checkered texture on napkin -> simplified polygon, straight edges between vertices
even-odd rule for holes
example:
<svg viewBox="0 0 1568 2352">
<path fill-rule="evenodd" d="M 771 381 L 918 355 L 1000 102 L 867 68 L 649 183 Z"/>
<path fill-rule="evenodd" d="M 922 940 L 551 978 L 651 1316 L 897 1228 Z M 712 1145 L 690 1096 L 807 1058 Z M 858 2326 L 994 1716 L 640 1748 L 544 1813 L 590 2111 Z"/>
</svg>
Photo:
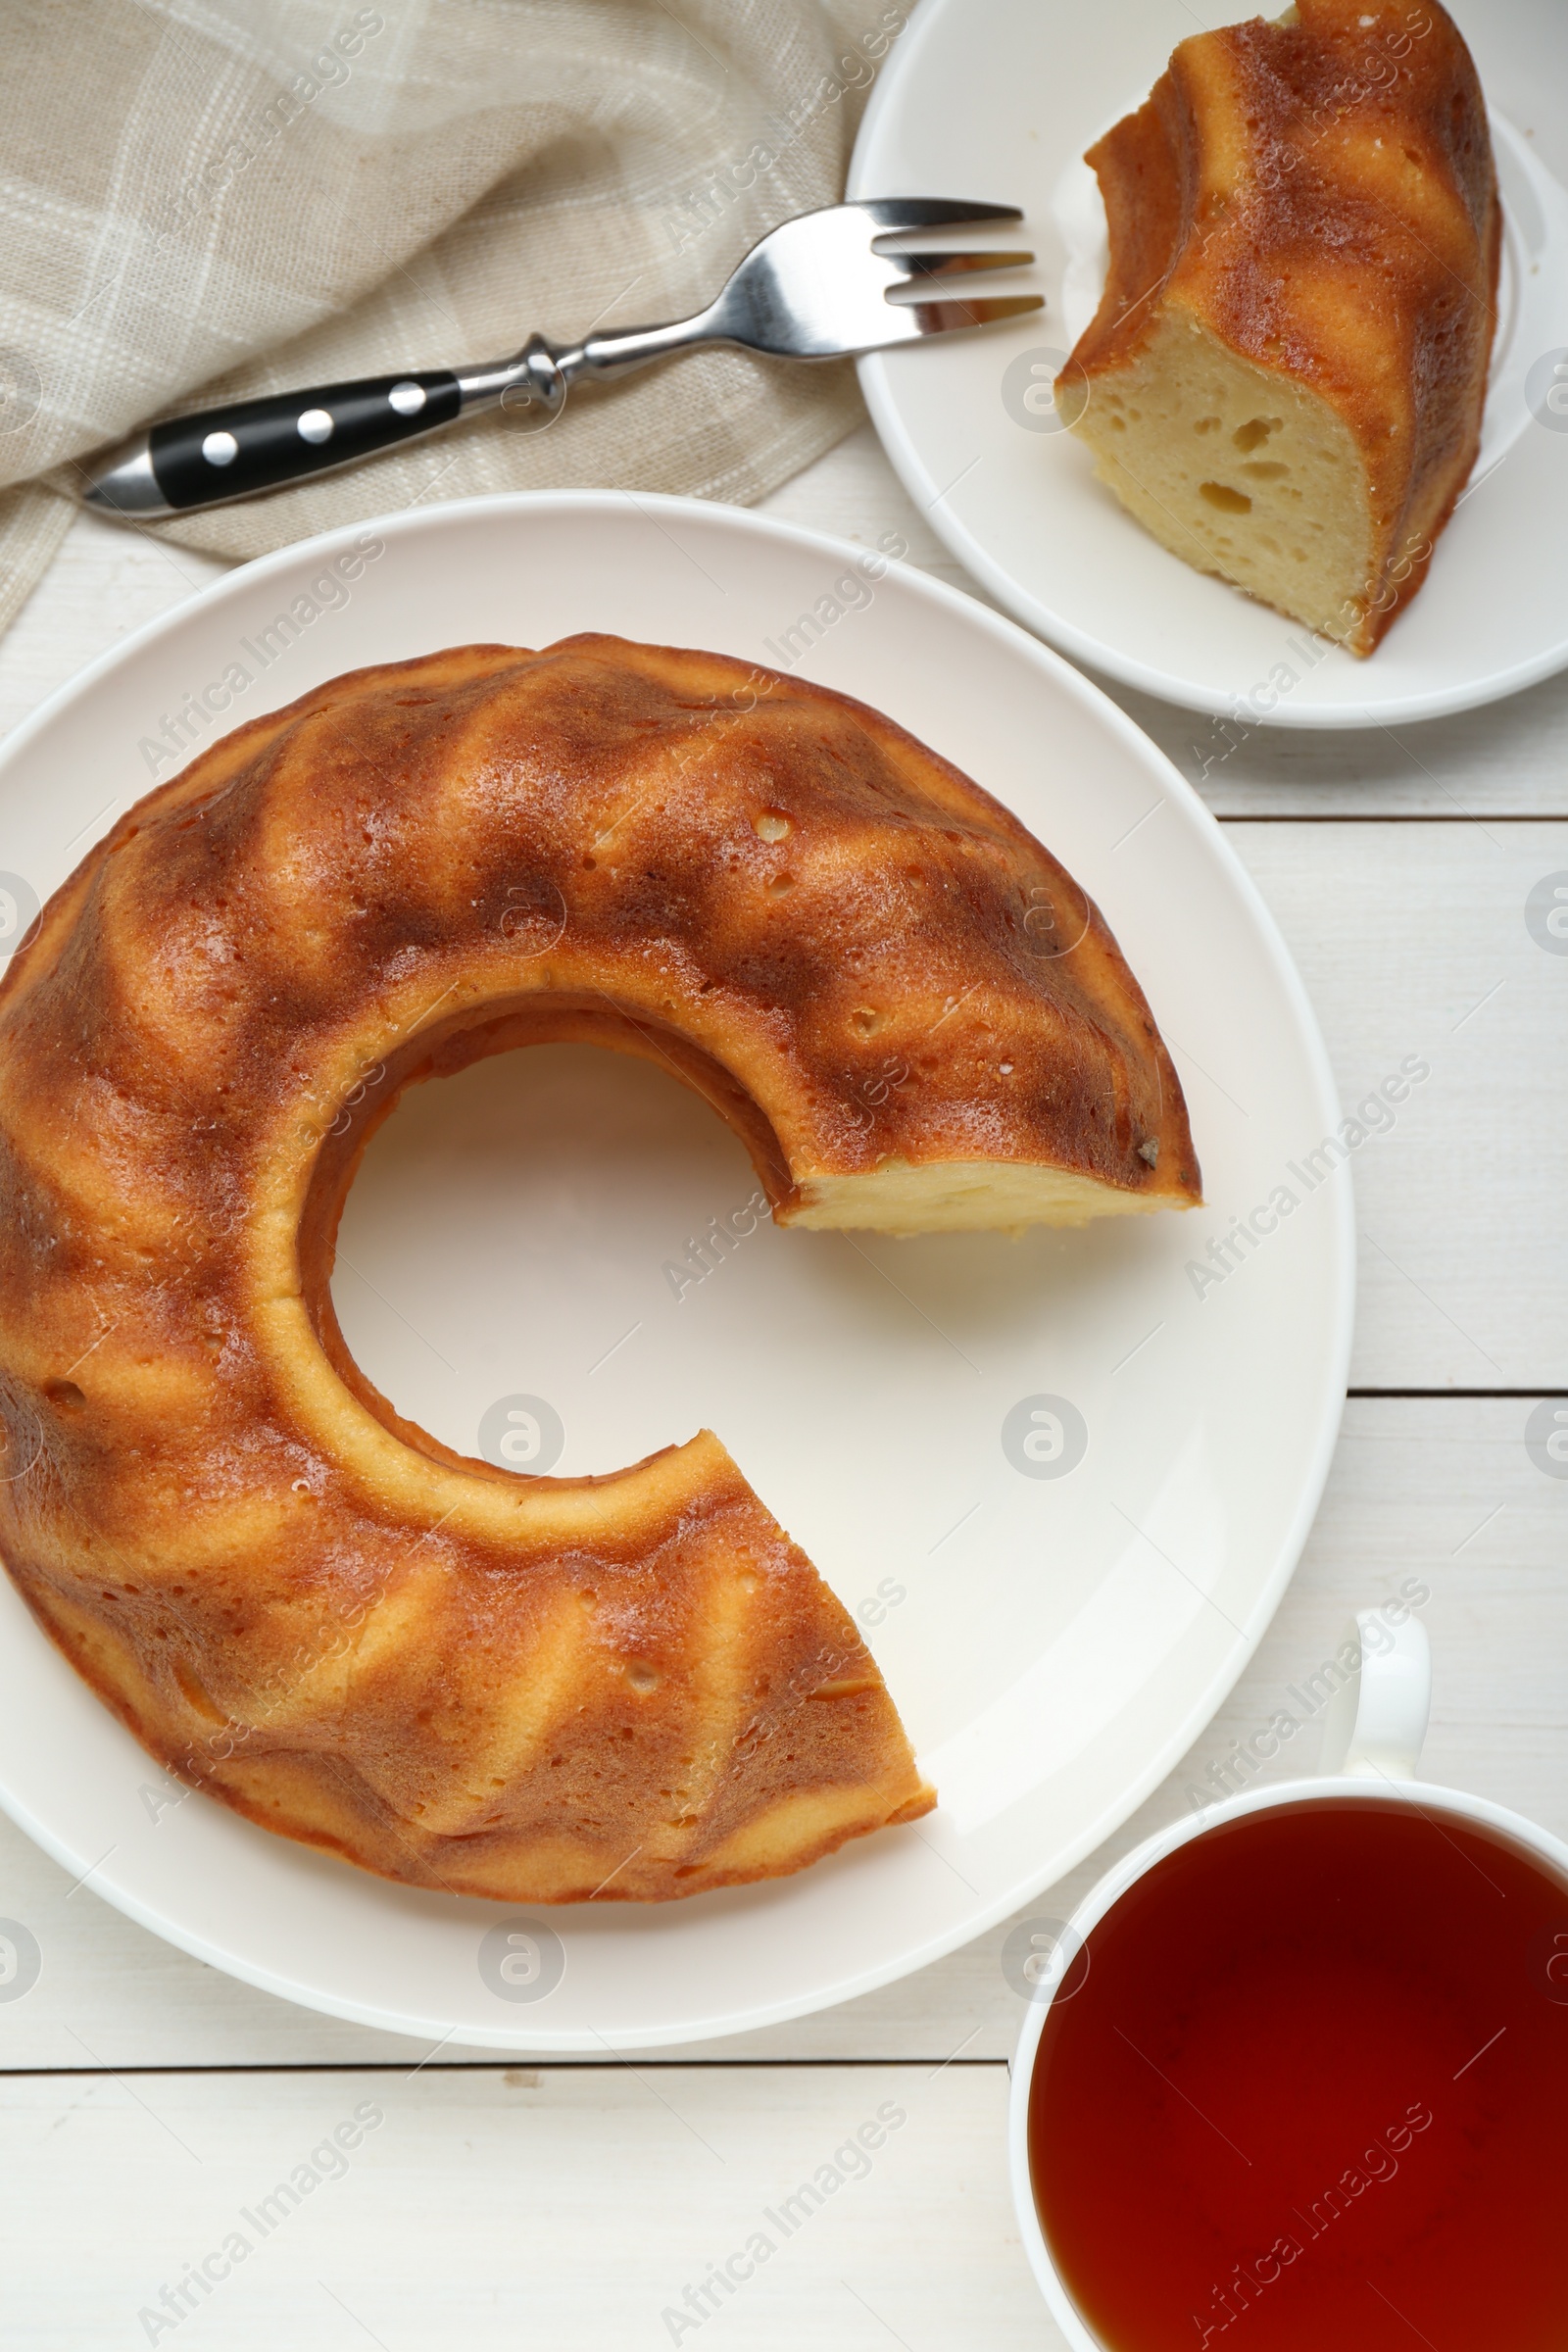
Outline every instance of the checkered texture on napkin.
<svg viewBox="0 0 1568 2352">
<path fill-rule="evenodd" d="M 274 390 L 507 357 L 536 328 L 558 336 L 680 317 L 702 306 L 756 238 L 784 218 L 838 198 L 858 105 L 907 14 L 879 0 L 389 0 L 365 8 L 304 0 L 55 0 L 10 11 L 0 99 L 0 628 L 18 612 L 70 523 L 80 460 L 146 420 Z M 805 367 L 711 349 L 572 396 L 556 423 L 495 412 L 355 467 L 269 497 L 150 527 L 217 555 L 245 559 L 327 527 L 432 499 L 586 483 L 753 502 L 834 443 L 861 415 L 849 363 Z"/>
</svg>

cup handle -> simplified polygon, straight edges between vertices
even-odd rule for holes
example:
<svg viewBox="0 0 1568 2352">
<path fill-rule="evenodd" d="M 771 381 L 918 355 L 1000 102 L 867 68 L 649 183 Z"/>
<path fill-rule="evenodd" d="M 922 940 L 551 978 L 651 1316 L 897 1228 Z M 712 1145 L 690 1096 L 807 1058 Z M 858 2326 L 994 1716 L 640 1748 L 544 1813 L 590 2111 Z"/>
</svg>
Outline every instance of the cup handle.
<svg viewBox="0 0 1568 2352">
<path fill-rule="evenodd" d="M 1335 1693 L 1326 1715 L 1320 1770 L 1325 1775 L 1408 1782 L 1414 1779 L 1429 1721 L 1431 1702 L 1431 1649 L 1426 1628 L 1411 1614 L 1393 1627 L 1379 1608 L 1359 1611 L 1346 1632 L 1344 1644 L 1354 1648 L 1358 1665 Z"/>
</svg>

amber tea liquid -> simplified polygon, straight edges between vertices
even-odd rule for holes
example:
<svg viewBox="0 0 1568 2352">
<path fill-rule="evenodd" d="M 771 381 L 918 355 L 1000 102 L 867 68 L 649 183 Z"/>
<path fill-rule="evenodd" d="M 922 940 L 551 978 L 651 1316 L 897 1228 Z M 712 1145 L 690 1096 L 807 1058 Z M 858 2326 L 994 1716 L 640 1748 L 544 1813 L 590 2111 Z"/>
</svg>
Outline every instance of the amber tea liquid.
<svg viewBox="0 0 1568 2352">
<path fill-rule="evenodd" d="M 1311 1799 L 1240 1819 L 1196 1838 L 1152 1867 L 1093 1930 L 1047 2017 L 1031 2086 L 1029 2137 L 1036 2203 L 1054 2264 L 1085 2321 L 1113 2352 L 1568 2352 L 1568 1888 L 1509 1841 L 1420 1805 L 1418 1790 L 1405 1800 Z"/>
</svg>

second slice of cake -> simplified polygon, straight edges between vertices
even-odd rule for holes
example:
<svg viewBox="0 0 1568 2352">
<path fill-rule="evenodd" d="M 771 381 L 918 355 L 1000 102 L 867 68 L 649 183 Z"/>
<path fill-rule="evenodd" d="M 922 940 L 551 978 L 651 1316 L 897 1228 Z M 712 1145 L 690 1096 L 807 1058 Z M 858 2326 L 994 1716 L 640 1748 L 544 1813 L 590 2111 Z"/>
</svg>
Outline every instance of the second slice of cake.
<svg viewBox="0 0 1568 2352">
<path fill-rule="evenodd" d="M 1097 473 L 1140 521 L 1172 552 L 1365 656 L 1415 590 L 1476 457 L 1494 321 L 1501 216 L 1484 103 L 1469 50 L 1441 6 L 1356 0 L 1302 0 L 1278 24 L 1259 19 L 1182 41 L 1148 102 L 1089 151 L 1106 206 L 1111 255 L 1103 300 L 1056 382 L 1058 413 L 1095 454 Z"/>
</svg>

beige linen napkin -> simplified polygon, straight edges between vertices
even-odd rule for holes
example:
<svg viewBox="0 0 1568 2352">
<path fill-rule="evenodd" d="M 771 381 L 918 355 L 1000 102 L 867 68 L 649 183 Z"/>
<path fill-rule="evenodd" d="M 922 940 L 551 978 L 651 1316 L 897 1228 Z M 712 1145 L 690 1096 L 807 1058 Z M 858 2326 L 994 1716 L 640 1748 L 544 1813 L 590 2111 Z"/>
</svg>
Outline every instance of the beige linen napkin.
<svg viewBox="0 0 1568 2352">
<path fill-rule="evenodd" d="M 700 306 L 768 225 L 839 196 L 858 108 L 907 14 L 879 0 L 387 0 L 373 7 L 273 0 L 7 0 L 0 100 L 0 628 L 20 608 L 70 522 L 80 458 L 155 416 L 285 387 L 504 357 L 535 329 L 562 335 L 680 316 Z M 244 559 L 326 527 L 431 498 L 589 483 L 754 501 L 831 445 L 862 415 L 848 363 L 808 368 L 710 350 L 574 396 L 554 425 L 493 413 L 355 468 L 263 499 L 152 527 L 191 546 Z"/>
</svg>

